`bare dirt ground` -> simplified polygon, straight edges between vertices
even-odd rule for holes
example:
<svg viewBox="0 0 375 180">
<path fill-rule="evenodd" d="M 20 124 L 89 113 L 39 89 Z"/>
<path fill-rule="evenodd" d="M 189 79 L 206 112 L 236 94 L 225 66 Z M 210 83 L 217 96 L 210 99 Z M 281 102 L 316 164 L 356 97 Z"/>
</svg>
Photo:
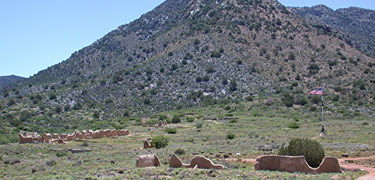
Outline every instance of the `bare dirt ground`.
<svg viewBox="0 0 375 180">
<path fill-rule="evenodd" d="M 371 162 L 367 162 L 372 160 L 372 164 L 373 163 L 375 162 L 375 156 L 371 156 L 369 157 L 347 158 L 344 158 L 338 159 L 341 167 L 345 169 L 352 170 L 364 170 L 368 172 L 369 173 L 365 175 L 358 178 L 357 180 L 375 180 L 375 164 L 371 165 Z M 226 159 L 226 161 L 231 162 L 235 161 L 240 162 L 247 163 L 251 163 L 255 164 L 256 163 L 256 159 L 242 159 L 233 158 L 229 159 Z"/>
<path fill-rule="evenodd" d="M 352 170 L 359 169 L 364 170 L 368 172 L 369 173 L 365 175 L 358 178 L 357 180 L 374 180 L 375 178 L 375 165 L 371 165 L 371 164 L 372 163 L 367 161 L 372 160 L 372 162 L 375 162 L 375 156 L 371 156 L 369 157 L 348 158 L 345 158 L 339 159 L 340 166 L 343 168 Z"/>
</svg>

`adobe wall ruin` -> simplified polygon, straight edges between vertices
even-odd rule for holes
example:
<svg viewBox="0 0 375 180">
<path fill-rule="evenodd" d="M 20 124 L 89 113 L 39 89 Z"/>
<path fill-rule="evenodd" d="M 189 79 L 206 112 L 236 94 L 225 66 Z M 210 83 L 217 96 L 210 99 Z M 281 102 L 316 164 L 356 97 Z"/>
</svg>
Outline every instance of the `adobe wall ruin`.
<svg viewBox="0 0 375 180">
<path fill-rule="evenodd" d="M 318 168 L 313 168 L 308 165 L 304 157 L 305 156 L 261 156 L 256 159 L 255 169 L 258 170 L 282 171 L 292 172 L 315 173 L 342 173 L 339 163 L 337 159 L 333 157 L 325 157 L 322 162 Z"/>
<path fill-rule="evenodd" d="M 74 133 L 68 134 L 53 134 L 45 133 L 41 136 L 37 133 L 19 133 L 19 142 L 20 144 L 27 143 L 40 143 L 59 144 L 63 144 L 79 139 L 97 139 L 105 137 L 122 136 L 130 135 L 129 134 L 129 130 L 128 130 L 127 130 L 105 129 L 107 130 L 95 130 L 97 131 L 89 130 L 84 130 L 80 131 L 76 130 Z"/>
</svg>

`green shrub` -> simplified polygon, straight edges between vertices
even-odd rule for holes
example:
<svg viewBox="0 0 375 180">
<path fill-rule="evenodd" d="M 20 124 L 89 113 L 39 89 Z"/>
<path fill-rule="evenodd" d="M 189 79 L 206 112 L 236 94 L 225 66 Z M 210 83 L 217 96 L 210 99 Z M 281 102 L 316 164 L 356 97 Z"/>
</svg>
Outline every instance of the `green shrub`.
<svg viewBox="0 0 375 180">
<path fill-rule="evenodd" d="M 163 114 L 160 114 L 159 116 L 159 120 L 164 120 L 168 119 L 168 116 Z"/>
<path fill-rule="evenodd" d="M 323 148 L 320 143 L 314 140 L 296 138 L 291 140 L 290 141 L 288 146 L 282 146 L 280 149 L 278 154 L 280 155 L 299 156 L 303 155 L 310 166 L 315 168 L 319 166 L 325 156 L 325 153 Z"/>
<path fill-rule="evenodd" d="M 211 53 L 210 57 L 213 58 L 220 58 L 222 56 L 220 52 L 216 51 L 211 51 Z"/>
<path fill-rule="evenodd" d="M 165 131 L 166 132 L 169 134 L 176 134 L 177 132 L 178 131 L 174 128 L 166 128 Z"/>
<path fill-rule="evenodd" d="M 292 122 L 288 124 L 288 128 L 295 129 L 296 129 L 300 128 L 300 124 L 296 122 Z"/>
<path fill-rule="evenodd" d="M 248 101 L 253 101 L 254 97 L 253 99 L 253 96 L 248 96 L 244 99 Z"/>
<path fill-rule="evenodd" d="M 235 137 L 236 136 L 232 133 L 228 133 L 227 135 L 227 139 L 234 139 Z"/>
<path fill-rule="evenodd" d="M 56 156 L 59 157 L 61 157 L 66 156 L 70 154 L 70 152 L 66 151 L 58 151 L 57 153 L 56 151 Z"/>
<path fill-rule="evenodd" d="M 185 150 L 183 149 L 179 149 L 175 150 L 174 154 L 178 155 L 182 155 L 185 154 Z"/>
<path fill-rule="evenodd" d="M 152 145 L 156 147 L 158 149 L 163 148 L 167 146 L 169 141 L 168 138 L 162 135 L 157 135 L 159 136 L 154 136 L 152 139 Z"/>
<path fill-rule="evenodd" d="M 93 115 L 94 120 L 95 119 L 99 119 L 100 117 L 100 113 L 97 111 L 95 111 Z"/>
<path fill-rule="evenodd" d="M 237 119 L 232 119 L 228 122 L 231 123 L 237 123 L 238 122 Z"/>
<path fill-rule="evenodd" d="M 0 145 L 7 144 L 9 143 L 9 141 L 7 137 L 3 135 L 0 134 Z"/>
<path fill-rule="evenodd" d="M 180 117 L 176 115 L 175 114 L 172 118 L 172 123 L 176 123 L 174 124 L 179 123 L 181 122 L 181 121 Z"/>
<path fill-rule="evenodd" d="M 188 122 L 192 122 L 196 119 L 192 117 L 191 117 L 187 117 L 186 120 Z"/>
<path fill-rule="evenodd" d="M 289 93 L 284 93 L 282 99 L 282 101 L 286 107 L 291 107 L 293 106 L 294 98 L 293 94 Z"/>
<path fill-rule="evenodd" d="M 202 128 L 203 124 L 204 123 L 197 123 L 196 126 L 197 129 Z"/>
<path fill-rule="evenodd" d="M 230 81 L 230 85 L 229 90 L 232 91 L 236 91 L 237 89 L 237 83 L 235 79 L 233 79 Z"/>
</svg>

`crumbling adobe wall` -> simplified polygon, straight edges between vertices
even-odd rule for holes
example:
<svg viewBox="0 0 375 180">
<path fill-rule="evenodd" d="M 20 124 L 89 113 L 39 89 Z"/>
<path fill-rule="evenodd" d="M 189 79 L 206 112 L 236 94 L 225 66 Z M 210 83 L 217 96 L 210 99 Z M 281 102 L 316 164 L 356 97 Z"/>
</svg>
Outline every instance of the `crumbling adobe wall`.
<svg viewBox="0 0 375 180">
<path fill-rule="evenodd" d="M 261 156 L 256 159 L 255 169 L 258 170 L 282 171 L 293 172 L 316 173 L 340 173 L 342 172 L 337 159 L 333 157 L 326 157 L 323 161 L 318 168 L 311 168 L 307 163 L 304 157 L 305 156 Z"/>
<path fill-rule="evenodd" d="M 129 135 L 129 130 L 124 130 L 108 129 L 106 130 L 95 130 L 97 131 L 89 130 L 82 130 L 81 132 L 77 130 L 74 133 L 70 134 L 53 134 L 45 133 L 41 136 L 37 133 L 19 133 L 19 142 L 20 144 L 27 143 L 39 143 L 60 144 L 65 144 L 74 140 L 79 139 L 96 139 L 106 137 L 121 136 L 125 136 Z"/>
</svg>

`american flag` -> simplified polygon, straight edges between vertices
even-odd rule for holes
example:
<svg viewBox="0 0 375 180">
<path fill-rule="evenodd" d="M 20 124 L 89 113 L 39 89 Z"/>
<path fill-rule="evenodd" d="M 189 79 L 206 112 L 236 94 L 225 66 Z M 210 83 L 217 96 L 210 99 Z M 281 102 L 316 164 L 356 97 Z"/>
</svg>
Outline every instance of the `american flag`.
<svg viewBox="0 0 375 180">
<path fill-rule="evenodd" d="M 319 89 L 314 90 L 307 94 L 310 95 L 323 95 L 323 89 L 321 88 L 317 88 Z"/>
</svg>

